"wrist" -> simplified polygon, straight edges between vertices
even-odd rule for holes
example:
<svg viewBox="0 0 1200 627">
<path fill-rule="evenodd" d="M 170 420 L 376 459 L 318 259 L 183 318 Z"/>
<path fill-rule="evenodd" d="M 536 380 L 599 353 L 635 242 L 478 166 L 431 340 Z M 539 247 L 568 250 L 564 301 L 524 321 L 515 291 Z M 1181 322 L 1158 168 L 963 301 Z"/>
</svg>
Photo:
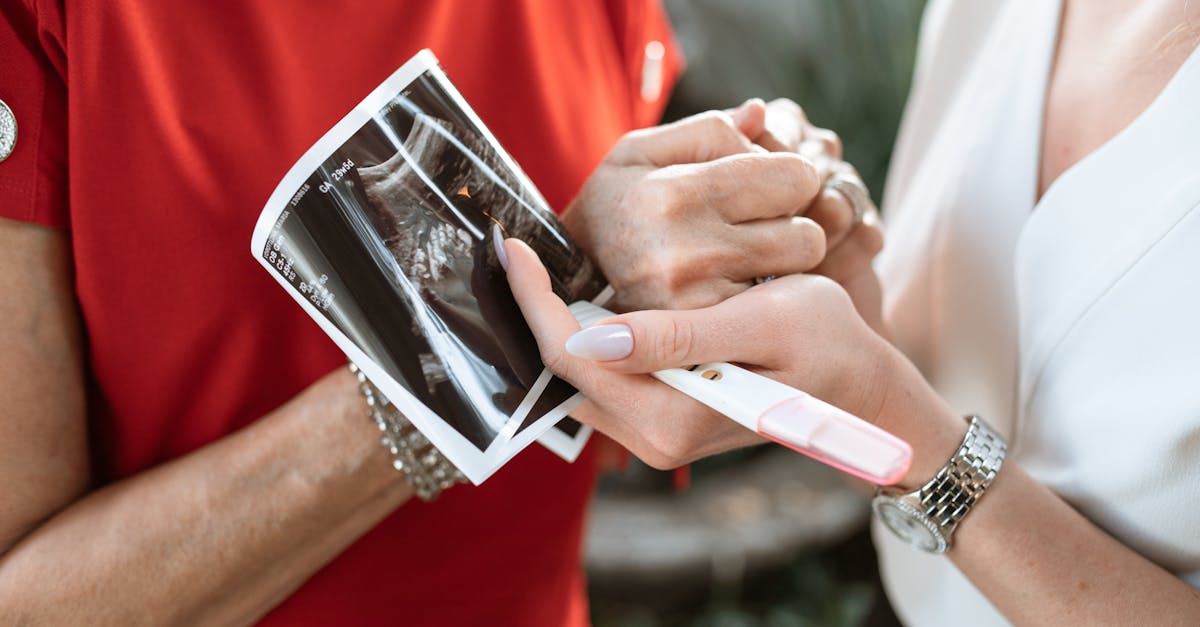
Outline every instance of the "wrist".
<svg viewBox="0 0 1200 627">
<path fill-rule="evenodd" d="M 938 394 L 909 360 L 885 340 L 880 338 L 882 356 L 877 360 L 875 382 L 875 399 L 862 416 L 882 428 L 907 441 L 913 447 L 913 460 L 908 472 L 895 486 L 900 489 L 915 489 L 930 480 L 947 462 L 959 447 L 968 427 L 959 414 Z"/>
<path fill-rule="evenodd" d="M 392 457 L 380 441 L 380 431 L 359 388 L 359 383 L 355 375 L 343 366 L 327 376 L 336 383 L 336 408 L 332 411 L 338 418 L 337 422 L 350 431 L 350 436 L 353 440 L 353 450 L 347 451 L 346 463 L 356 465 L 356 474 L 369 475 L 373 483 L 377 483 L 380 490 L 388 490 L 401 486 L 408 487 L 406 476 L 394 469 Z"/>
<path fill-rule="evenodd" d="M 964 417 L 969 426 L 962 442 L 948 461 L 932 478 L 916 489 L 896 488 L 878 490 L 871 506 L 883 524 L 898 537 L 915 548 L 936 555 L 951 550 L 955 532 L 989 490 L 1003 464 L 1007 448 L 1005 440 L 980 417 L 973 415 Z"/>
<path fill-rule="evenodd" d="M 274 413 L 271 420 L 258 421 L 251 429 L 279 429 L 279 440 L 271 441 L 263 435 L 248 434 L 249 440 L 273 465 L 287 459 L 282 475 L 310 489 L 314 498 L 340 500 L 353 508 L 383 497 L 397 504 L 407 498 L 409 490 L 403 475 L 392 469 L 387 451 L 380 446 L 379 430 L 368 418 L 365 404 L 357 389 L 354 377 L 343 367 L 322 377 Z"/>
<path fill-rule="evenodd" d="M 382 447 L 390 453 L 392 467 L 398 474 L 402 474 L 417 496 L 425 501 L 433 501 L 442 491 L 459 483 L 466 482 L 466 478 L 450 460 L 410 421 L 398 407 L 391 403 L 357 366 L 351 363 L 348 370 L 354 375 L 368 417 L 376 426 Z"/>
</svg>

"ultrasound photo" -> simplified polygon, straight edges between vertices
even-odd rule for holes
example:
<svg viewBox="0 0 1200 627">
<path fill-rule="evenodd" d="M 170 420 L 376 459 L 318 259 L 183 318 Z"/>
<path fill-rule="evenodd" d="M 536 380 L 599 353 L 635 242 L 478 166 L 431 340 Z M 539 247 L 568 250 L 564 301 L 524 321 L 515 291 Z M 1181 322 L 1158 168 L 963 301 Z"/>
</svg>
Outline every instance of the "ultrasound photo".
<svg viewBox="0 0 1200 627">
<path fill-rule="evenodd" d="M 597 299 L 606 285 L 602 276 L 571 239 L 531 183 L 471 111 L 427 52 L 420 54 L 393 75 L 308 152 L 285 177 L 261 216 L 252 244 L 257 257 L 396 406 L 476 484 L 549 428 L 555 429 L 542 441 L 570 460 L 588 434 L 565 415 L 579 399 L 576 390 L 544 369 L 533 337 L 510 292 L 492 240 L 495 225 L 505 237 L 519 237 L 537 251 L 550 272 L 555 290 L 566 302 Z"/>
</svg>

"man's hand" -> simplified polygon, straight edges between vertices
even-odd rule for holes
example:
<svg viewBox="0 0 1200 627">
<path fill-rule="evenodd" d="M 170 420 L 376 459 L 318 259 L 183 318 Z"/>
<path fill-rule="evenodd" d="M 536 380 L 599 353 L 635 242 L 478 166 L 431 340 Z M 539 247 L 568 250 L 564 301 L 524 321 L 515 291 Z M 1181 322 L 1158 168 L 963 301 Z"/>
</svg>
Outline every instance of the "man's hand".
<svg viewBox="0 0 1200 627">
<path fill-rule="evenodd" d="M 563 218 L 569 230 L 597 263 L 616 290 L 618 309 L 691 309 L 715 304 L 750 287 L 756 277 L 801 273 L 818 265 L 825 257 L 825 232 L 810 218 L 795 215 L 809 206 L 820 191 L 820 179 L 811 162 L 795 153 L 772 153 L 754 144 L 739 128 L 744 113 L 740 109 L 733 115 L 712 111 L 663 126 L 632 132 L 623 137 L 592 175 Z"/>
</svg>

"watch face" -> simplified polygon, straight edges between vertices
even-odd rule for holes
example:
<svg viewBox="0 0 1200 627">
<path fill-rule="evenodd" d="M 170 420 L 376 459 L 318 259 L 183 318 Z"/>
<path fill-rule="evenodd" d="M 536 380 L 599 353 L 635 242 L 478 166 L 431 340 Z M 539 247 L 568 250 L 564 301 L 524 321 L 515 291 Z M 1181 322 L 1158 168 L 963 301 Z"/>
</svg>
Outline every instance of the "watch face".
<svg viewBox="0 0 1200 627">
<path fill-rule="evenodd" d="M 940 553 L 946 550 L 947 544 L 940 531 L 936 529 L 935 524 L 906 503 L 891 498 L 877 498 L 873 503 L 875 512 L 889 529 L 904 541 L 921 550 L 933 553 Z"/>
</svg>

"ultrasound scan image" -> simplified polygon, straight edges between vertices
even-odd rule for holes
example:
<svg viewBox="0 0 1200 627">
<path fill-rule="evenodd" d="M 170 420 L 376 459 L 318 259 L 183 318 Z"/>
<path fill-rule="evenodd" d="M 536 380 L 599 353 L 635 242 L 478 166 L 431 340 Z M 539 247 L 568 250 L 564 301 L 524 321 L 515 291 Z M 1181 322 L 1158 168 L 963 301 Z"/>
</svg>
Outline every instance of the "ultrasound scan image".
<svg viewBox="0 0 1200 627">
<path fill-rule="evenodd" d="M 412 394 L 482 452 L 496 440 L 522 403 L 533 403 L 522 428 L 558 407 L 576 391 L 555 377 L 538 396 L 528 392 L 544 371 L 534 339 L 511 294 L 493 244 L 493 225 L 498 225 L 504 237 L 519 237 L 538 252 L 551 274 L 555 291 L 568 302 L 595 297 L 605 285 L 604 279 L 567 234 L 526 179 L 494 148 L 488 137 L 434 79 L 422 76 L 395 98 L 321 164 L 306 183 L 310 189 L 293 201 L 290 215 L 277 226 L 283 246 L 297 261 L 291 267 L 293 284 L 318 291 L 322 314 Z M 578 427 L 572 422 L 563 422 L 565 430 Z"/>
</svg>

